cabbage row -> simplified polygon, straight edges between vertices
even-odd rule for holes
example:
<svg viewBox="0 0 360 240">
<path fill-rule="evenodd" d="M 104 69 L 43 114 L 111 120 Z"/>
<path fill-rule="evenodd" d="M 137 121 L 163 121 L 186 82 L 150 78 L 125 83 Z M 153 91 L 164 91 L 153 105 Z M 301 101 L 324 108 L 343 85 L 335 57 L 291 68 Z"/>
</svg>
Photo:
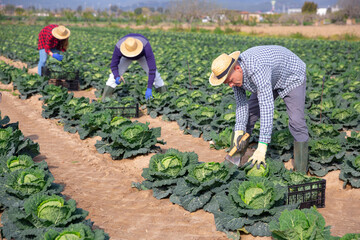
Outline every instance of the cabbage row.
<svg viewBox="0 0 360 240">
<path fill-rule="evenodd" d="M 109 236 L 100 229 L 92 230 L 93 222 L 86 218 L 89 212 L 76 207 L 76 202 L 72 199 L 67 199 L 61 193 L 63 189 L 61 185 L 54 183 L 54 178 L 49 170 L 46 161 L 36 162 L 32 159 L 39 154 L 39 145 L 28 139 L 24 140 L 24 138 L 16 123 L 11 123 L 9 118 L 5 115 L 4 119 L 0 117 L 0 136 L 2 142 L 0 156 L 0 210 L 2 211 L 1 222 L 2 224 L 0 236 L 9 239 L 19 239 L 23 240 L 30 239 L 48 240 L 65 239 L 77 239 L 100 240 L 109 239 Z"/>
<path fill-rule="evenodd" d="M 181 206 L 188 211 L 192 212 L 202 209 L 214 215 L 217 230 L 227 233 L 230 238 L 238 239 L 242 233 L 249 233 L 255 236 L 272 236 L 271 224 L 279 224 L 279 219 L 282 213 L 297 209 L 303 201 L 318 199 L 318 194 L 305 187 L 296 191 L 307 192 L 303 194 L 304 198 L 288 198 L 288 193 L 293 191 L 293 186 L 308 183 L 317 185 L 320 179 L 315 177 L 310 177 L 301 173 L 288 170 L 284 167 L 282 161 L 267 159 L 267 167 L 253 167 L 248 163 L 240 168 L 225 163 L 209 162 L 199 162 L 197 154 L 193 152 L 181 152 L 175 149 L 170 149 L 164 153 L 155 154 L 150 158 L 149 167 L 143 169 L 142 175 L 145 180 L 141 182 L 133 183 L 132 186 L 140 190 L 152 190 L 155 198 L 159 199 L 168 198 L 173 203 Z M 318 226 L 311 226 L 310 231 L 320 231 L 328 229 L 316 220 Z M 324 218 L 315 210 L 310 210 L 320 218 Z"/>
<path fill-rule="evenodd" d="M 96 101 L 90 102 L 88 98 L 75 98 L 73 93 L 68 93 L 67 89 L 63 87 L 48 84 L 46 79 L 37 75 L 30 75 L 26 73 L 22 73 L 15 79 L 23 79 L 15 86 L 21 92 L 21 98 L 26 98 L 33 94 L 39 93 L 43 96 L 39 99 L 44 101 L 42 115 L 45 118 L 50 118 L 59 119 L 59 122 L 64 125 L 64 130 L 71 133 L 78 133 L 81 139 L 97 136 L 101 136 L 102 140 L 97 142 L 95 146 L 100 153 L 109 153 L 113 159 L 120 159 L 127 158 L 156 151 L 160 148 L 154 145 L 166 143 L 157 139 L 161 137 L 161 128 L 149 128 L 149 123 L 144 124 L 136 121 L 133 122 L 123 117 L 117 115 L 116 107 L 133 105 L 136 101 L 131 97 L 124 98 L 120 101 L 109 99 L 104 102 Z M 21 84 L 28 84 L 29 76 L 37 80 L 38 84 L 30 91 L 24 92 Z M 3 74 L 10 77 L 13 72 L 17 73 L 18 69 L 12 69 Z"/>
</svg>

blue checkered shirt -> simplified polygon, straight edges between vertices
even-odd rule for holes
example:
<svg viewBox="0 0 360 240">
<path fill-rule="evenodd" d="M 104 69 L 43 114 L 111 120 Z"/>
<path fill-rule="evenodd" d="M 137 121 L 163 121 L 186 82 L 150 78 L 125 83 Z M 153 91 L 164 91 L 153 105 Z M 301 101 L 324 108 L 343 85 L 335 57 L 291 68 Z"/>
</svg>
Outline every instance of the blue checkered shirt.
<svg viewBox="0 0 360 240">
<path fill-rule="evenodd" d="M 233 87 L 236 103 L 237 102 L 235 131 L 240 130 L 246 131 L 246 127 L 248 120 L 249 113 L 248 106 L 248 102 L 246 96 L 246 90 L 257 94 L 260 111 L 260 133 L 259 142 L 270 143 L 273 123 L 274 104 L 273 91 L 277 91 L 280 97 L 284 98 L 290 91 L 299 86 L 306 80 L 306 64 L 297 56 L 292 52 L 284 47 L 278 46 L 272 46 L 260 46 L 251 48 L 240 54 L 238 61 L 243 71 L 243 83 L 242 87 Z"/>
</svg>

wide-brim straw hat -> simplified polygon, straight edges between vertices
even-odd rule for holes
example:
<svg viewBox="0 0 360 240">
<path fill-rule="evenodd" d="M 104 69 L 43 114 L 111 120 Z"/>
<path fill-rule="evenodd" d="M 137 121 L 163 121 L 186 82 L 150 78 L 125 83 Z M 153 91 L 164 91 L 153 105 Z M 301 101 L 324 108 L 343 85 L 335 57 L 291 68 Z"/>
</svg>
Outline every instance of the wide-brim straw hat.
<svg viewBox="0 0 360 240">
<path fill-rule="evenodd" d="M 240 54 L 240 51 L 236 51 L 228 55 L 224 53 L 222 54 L 213 61 L 211 68 L 212 72 L 209 81 L 212 86 L 217 86 L 223 83 L 226 79 L 230 71 L 234 66 Z"/>
<path fill-rule="evenodd" d="M 120 46 L 120 50 L 123 55 L 127 57 L 135 57 L 139 55 L 142 52 L 143 48 L 143 43 L 138 39 L 132 37 L 128 37 L 125 41 L 122 42 Z"/>
<path fill-rule="evenodd" d="M 64 26 L 60 25 L 60 26 L 53 28 L 52 33 L 53 36 L 58 39 L 61 40 L 68 38 L 70 35 L 70 30 Z"/>
</svg>

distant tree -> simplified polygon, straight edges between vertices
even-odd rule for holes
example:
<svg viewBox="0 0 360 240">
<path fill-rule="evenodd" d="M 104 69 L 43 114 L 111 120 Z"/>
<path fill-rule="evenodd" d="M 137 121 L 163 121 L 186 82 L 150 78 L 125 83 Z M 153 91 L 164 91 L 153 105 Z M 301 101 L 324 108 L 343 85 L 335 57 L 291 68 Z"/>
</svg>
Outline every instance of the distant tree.
<svg viewBox="0 0 360 240">
<path fill-rule="evenodd" d="M 316 13 L 318 5 L 317 4 L 313 2 L 309 2 L 305 1 L 302 7 L 302 13 Z"/>
<path fill-rule="evenodd" d="M 28 7 L 28 10 L 33 11 L 37 10 L 34 8 L 36 7 L 32 5 Z"/>
<path fill-rule="evenodd" d="M 200 19 L 205 15 L 210 15 L 215 13 L 218 8 L 217 5 L 210 0 L 173 0 L 175 1 L 171 1 L 170 9 L 170 13 L 171 17 L 175 18 L 179 21 L 185 20 L 189 23 L 192 24 L 193 20 L 196 19 Z"/>
<path fill-rule="evenodd" d="M 161 7 L 158 7 L 156 11 L 160 13 L 163 13 L 164 11 L 165 10 Z"/>
<path fill-rule="evenodd" d="M 5 4 L 5 12 L 9 13 L 13 14 L 11 13 L 14 13 L 15 9 L 15 6 L 11 4 L 7 4 L 6 6 Z"/>
<path fill-rule="evenodd" d="M 78 6 L 76 11 L 79 13 L 83 12 L 81 11 L 83 10 L 81 5 Z"/>
<path fill-rule="evenodd" d="M 136 8 L 134 11 L 135 14 L 138 15 L 142 14 L 142 8 Z"/>
<path fill-rule="evenodd" d="M 338 0 L 338 3 L 339 5 L 343 10 L 348 17 L 353 18 L 359 18 L 360 16 L 360 0 Z"/>
<path fill-rule="evenodd" d="M 65 16 L 65 17 L 67 20 L 69 22 L 74 19 L 75 15 L 75 14 L 72 10 L 68 9 L 64 9 L 62 12 L 62 15 Z"/>
<path fill-rule="evenodd" d="M 50 23 L 54 21 L 54 14 L 48 11 L 49 13 L 50 14 L 46 17 L 45 18 L 44 23 L 45 21 L 45 25 L 49 25 Z"/>
<path fill-rule="evenodd" d="M 15 14 L 18 16 L 20 16 L 24 14 L 25 12 L 26 11 L 22 8 L 16 8 L 15 10 Z"/>
<path fill-rule="evenodd" d="M 149 7 L 149 9 L 151 12 L 155 12 L 155 8 L 153 7 Z"/>
<path fill-rule="evenodd" d="M 116 5 L 111 5 L 110 7 L 110 11 L 114 13 L 115 13 L 118 11 L 119 7 Z"/>
<path fill-rule="evenodd" d="M 87 8 L 83 13 L 83 15 L 82 15 L 85 21 L 89 22 L 94 20 L 95 18 L 94 14 L 94 10 L 90 8 Z"/>
</svg>

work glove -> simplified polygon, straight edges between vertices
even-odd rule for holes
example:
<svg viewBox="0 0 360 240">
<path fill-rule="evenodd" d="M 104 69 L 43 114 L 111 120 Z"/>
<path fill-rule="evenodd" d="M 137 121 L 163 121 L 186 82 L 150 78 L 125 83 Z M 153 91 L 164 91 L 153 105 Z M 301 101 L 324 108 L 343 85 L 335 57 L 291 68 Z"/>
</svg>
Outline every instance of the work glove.
<svg viewBox="0 0 360 240">
<path fill-rule="evenodd" d="M 54 57 L 56 60 L 61 61 L 62 61 L 63 57 L 63 56 L 57 53 L 55 53 L 51 56 Z"/>
<path fill-rule="evenodd" d="M 235 131 L 233 141 L 233 146 L 236 146 L 238 151 L 243 151 L 247 144 L 246 145 L 246 141 L 243 141 L 239 146 L 239 143 L 244 134 L 244 131 L 240 130 L 236 130 L 238 131 Z"/>
<path fill-rule="evenodd" d="M 152 88 L 147 88 L 145 95 L 145 99 L 147 100 L 151 98 L 152 98 Z"/>
<path fill-rule="evenodd" d="M 257 148 L 253 154 L 249 159 L 248 162 L 252 162 L 251 165 L 251 167 L 257 164 L 257 169 L 259 169 L 261 164 L 266 168 L 265 156 L 266 154 L 267 148 L 267 144 L 262 142 L 259 142 Z"/>
<path fill-rule="evenodd" d="M 117 77 L 115 81 L 116 84 L 118 85 L 122 83 L 123 81 L 125 85 L 125 81 L 122 75 L 121 77 Z"/>
</svg>

